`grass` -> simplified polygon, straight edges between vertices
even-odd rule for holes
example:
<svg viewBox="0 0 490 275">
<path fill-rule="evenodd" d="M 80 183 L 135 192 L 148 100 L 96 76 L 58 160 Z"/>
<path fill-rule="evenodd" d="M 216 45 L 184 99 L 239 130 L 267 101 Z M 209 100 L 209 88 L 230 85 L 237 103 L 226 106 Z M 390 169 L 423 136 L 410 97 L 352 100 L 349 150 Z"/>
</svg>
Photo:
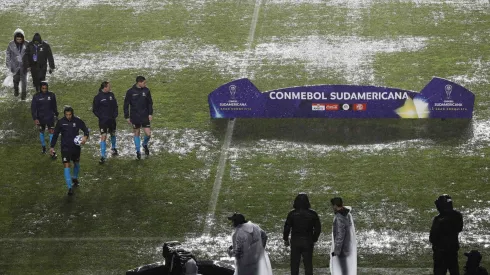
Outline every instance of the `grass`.
<svg viewBox="0 0 490 275">
<path fill-rule="evenodd" d="M 0 273 L 13 274 L 89 274 L 120 274 L 133 267 L 162 259 L 159 248 L 165 240 L 189 241 L 202 235 L 226 130 L 226 121 L 210 121 L 206 95 L 222 84 L 239 77 L 243 64 L 247 64 L 246 75 L 262 91 L 292 86 L 323 84 L 349 84 L 342 65 L 315 66 L 300 54 L 279 61 L 277 55 L 266 55 L 255 50 L 267 43 L 279 46 L 315 36 L 331 42 L 340 37 L 355 37 L 363 41 L 397 41 L 409 37 L 425 38 L 424 47 L 415 51 L 377 51 L 359 68 L 372 67 L 372 77 L 362 70 L 352 72 L 379 85 L 419 91 L 435 76 L 463 80 L 461 84 L 477 94 L 473 121 L 269 119 L 240 119 L 236 121 L 215 214 L 217 223 L 210 228 L 216 244 L 206 246 L 197 241 L 196 255 L 200 258 L 217 258 L 228 244 L 223 237 L 232 231 L 225 218 L 232 211 L 241 211 L 271 234 L 270 256 L 275 269 L 288 269 L 288 253 L 280 243 L 284 219 L 296 194 L 302 191 L 308 192 L 313 206 L 321 216 L 324 230 L 315 254 L 315 266 L 327 268 L 332 215 L 328 204 L 330 197 L 340 195 L 353 207 L 359 238 L 359 267 L 375 275 L 375 268 L 430 268 L 432 263 L 430 247 L 426 240 L 432 217 L 436 214 L 432 201 L 442 193 L 450 193 L 465 216 L 465 230 L 462 234 L 462 251 L 478 248 L 484 253 L 484 265 L 488 266 L 488 227 L 489 156 L 488 121 L 490 117 L 488 84 L 489 17 L 488 11 L 449 4 L 416 4 L 406 1 L 378 1 L 357 7 L 305 3 L 301 4 L 262 2 L 249 60 L 244 60 L 255 1 L 155 1 L 148 4 L 150 8 L 101 4 L 81 8 L 53 2 L 53 8 L 44 10 L 43 20 L 24 15 L 23 5 L 0 8 L 0 40 L 7 44 L 15 27 L 22 27 L 29 38 L 38 31 L 50 42 L 56 55 L 68 58 L 86 58 L 95 75 L 70 76 L 69 80 L 56 73 L 50 77 L 50 89 L 57 94 L 58 106 L 71 105 L 92 130 L 91 140 L 82 150 L 81 186 L 73 198 L 67 197 L 60 160 L 53 161 L 39 154 L 40 145 L 29 111 L 29 103 L 19 102 L 10 95 L 3 96 L 0 103 L 0 179 Z M 153 154 L 147 159 L 135 161 L 129 127 L 124 123 L 122 106 L 125 93 L 137 75 L 146 75 L 154 99 Z M 109 159 L 105 166 L 98 165 L 97 122 L 91 111 L 92 100 L 102 79 L 109 79 L 119 103 L 118 130 L 122 156 Z M 90 54 L 117 54 L 128 52 L 128 62 L 163 60 L 155 66 L 119 68 L 90 59 Z M 143 43 L 167 42 L 155 48 L 156 54 L 142 52 L 141 61 L 130 57 L 129 53 Z M 96 75 L 103 65 L 111 69 Z"/>
</svg>

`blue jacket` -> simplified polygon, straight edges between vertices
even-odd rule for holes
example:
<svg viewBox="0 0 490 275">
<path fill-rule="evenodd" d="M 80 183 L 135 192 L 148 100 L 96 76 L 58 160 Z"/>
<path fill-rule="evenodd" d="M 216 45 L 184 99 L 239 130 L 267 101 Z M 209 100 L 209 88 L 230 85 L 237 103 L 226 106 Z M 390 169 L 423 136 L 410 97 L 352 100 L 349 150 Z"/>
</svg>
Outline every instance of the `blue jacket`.
<svg viewBox="0 0 490 275">
<path fill-rule="evenodd" d="M 141 123 L 147 121 L 149 115 L 153 115 L 153 103 L 150 91 L 147 87 L 143 88 L 139 88 L 135 85 L 127 91 L 124 102 L 124 115 L 125 119 L 129 118 L 133 124 Z"/>
<path fill-rule="evenodd" d="M 103 124 L 116 119 L 118 115 L 118 107 L 117 100 L 112 92 L 103 93 L 105 92 L 100 92 L 93 98 L 93 104 L 92 108 L 94 115 L 99 119 L 99 123 Z"/>
<path fill-rule="evenodd" d="M 32 100 L 31 105 L 31 112 L 33 120 L 39 120 L 42 122 L 49 122 L 54 121 L 54 117 L 59 115 L 57 108 L 57 103 L 55 94 L 49 91 L 45 92 L 47 93 L 42 93 L 42 92 L 35 94 Z"/>
<path fill-rule="evenodd" d="M 79 118 L 73 115 L 71 120 L 69 120 L 65 117 L 59 119 L 56 125 L 51 143 L 51 148 L 55 147 L 59 135 L 61 132 L 61 151 L 63 152 L 70 151 L 74 151 L 78 147 L 74 142 L 74 138 L 78 135 L 80 130 L 82 130 L 85 136 L 89 137 L 89 131 L 84 122 Z"/>
</svg>

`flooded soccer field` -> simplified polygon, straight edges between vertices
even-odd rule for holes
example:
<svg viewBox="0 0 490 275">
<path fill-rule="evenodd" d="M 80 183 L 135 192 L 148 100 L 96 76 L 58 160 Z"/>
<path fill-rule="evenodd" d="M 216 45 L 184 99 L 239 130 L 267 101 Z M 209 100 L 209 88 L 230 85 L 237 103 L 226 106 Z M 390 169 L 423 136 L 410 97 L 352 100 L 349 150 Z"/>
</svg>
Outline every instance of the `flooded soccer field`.
<svg viewBox="0 0 490 275">
<path fill-rule="evenodd" d="M 402 0 L 343 1 L 291 0 L 208 1 L 198 0 L 172 1 L 4 1 L 0 0 L 0 37 L 6 47 L 17 27 L 23 28 L 29 41 L 37 31 L 52 46 L 57 70 L 48 77 L 49 87 L 57 96 L 59 112 L 64 105 L 70 105 L 91 130 L 91 138 L 82 148 L 80 184 L 73 197 L 68 198 L 60 159 L 53 161 L 41 152 L 38 133 L 31 118 L 30 106 L 34 88 L 28 79 L 28 100 L 22 103 L 7 86 L 0 90 L 0 274 L 82 274 L 121 274 L 133 267 L 162 260 L 161 251 L 163 241 L 178 240 L 200 259 L 226 259 L 232 228 L 225 217 L 238 210 L 269 233 L 268 253 L 277 274 L 287 274 L 290 251 L 282 245 L 282 229 L 297 192 L 308 192 L 313 209 L 319 213 L 324 229 L 315 250 L 314 262 L 317 274 L 327 274 L 333 214 L 329 205 L 330 197 L 341 196 L 352 209 L 358 237 L 359 274 L 430 274 L 432 257 L 428 234 L 433 216 L 437 214 L 433 201 L 443 193 L 451 194 L 456 209 L 463 214 L 465 225 L 461 235 L 460 267 L 464 261 L 463 251 L 478 249 L 482 252 L 484 265 L 489 266 L 490 166 L 490 55 L 490 3 L 486 1 L 444 1 Z M 472 91 L 476 96 L 473 120 L 416 120 L 238 119 L 231 121 L 210 119 L 207 95 L 222 84 L 243 77 L 249 78 L 262 91 L 294 86 L 325 84 L 371 85 L 420 91 L 435 75 L 457 83 Z M 137 75 L 145 75 L 155 103 L 149 157 L 136 160 L 131 127 L 122 117 L 125 91 L 133 85 Z M 92 100 L 103 80 L 109 80 L 119 105 L 117 132 L 119 156 L 110 156 L 104 165 L 100 165 L 98 122 L 92 112 Z M 0 72 L 2 82 L 9 73 L 5 69 Z"/>
</svg>

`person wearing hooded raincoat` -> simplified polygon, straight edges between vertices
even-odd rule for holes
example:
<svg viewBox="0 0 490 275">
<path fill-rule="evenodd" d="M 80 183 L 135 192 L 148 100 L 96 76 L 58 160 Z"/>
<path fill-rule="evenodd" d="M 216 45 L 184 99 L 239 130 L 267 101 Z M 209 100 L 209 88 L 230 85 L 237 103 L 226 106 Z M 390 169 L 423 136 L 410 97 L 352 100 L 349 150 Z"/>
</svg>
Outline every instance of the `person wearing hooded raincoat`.
<svg viewBox="0 0 490 275">
<path fill-rule="evenodd" d="M 342 198 L 337 197 L 330 200 L 335 214 L 333 222 L 332 235 L 331 257 L 330 262 L 330 270 L 332 275 L 357 275 L 357 245 L 354 222 L 351 213 L 350 207 L 344 207 Z"/>
<path fill-rule="evenodd" d="M 40 83 L 45 80 L 48 69 L 48 61 L 49 63 L 49 73 L 51 74 L 55 68 L 54 60 L 50 45 L 46 42 L 42 40 L 40 33 L 35 33 L 31 42 L 28 42 L 25 57 L 25 66 L 29 71 L 30 69 L 33 85 L 38 93 L 40 89 Z"/>
<path fill-rule="evenodd" d="M 448 270 L 451 275 L 459 275 L 458 253 L 459 247 L 459 234 L 463 228 L 463 219 L 461 213 L 453 209 L 452 198 L 448 195 L 444 194 L 444 195 L 439 196 L 435 203 L 437 209 L 440 214 L 434 217 L 430 231 L 429 240 L 432 245 L 434 266 L 433 265 L 434 275 L 446 274 Z"/>
<path fill-rule="evenodd" d="M 300 265 L 301 257 L 303 257 L 304 267 L 306 275 L 313 275 L 313 264 L 312 264 L 314 244 L 318 241 L 319 236 L 321 232 L 321 223 L 318 215 L 311 207 L 308 197 L 306 193 L 299 193 L 294 201 L 293 207 L 294 209 L 289 212 L 284 226 L 283 239 L 286 246 L 291 245 L 290 265 L 291 275 L 298 275 Z M 289 235 L 291 232 L 291 241 L 289 241 Z"/>
<path fill-rule="evenodd" d="M 28 42 L 25 39 L 24 31 L 19 28 L 14 31 L 14 39 L 8 44 L 6 52 L 6 66 L 13 75 L 14 96 L 18 97 L 19 93 L 19 83 L 22 82 L 21 100 L 26 100 L 27 90 L 27 68 L 23 65 L 24 56 L 26 52 Z"/>
<path fill-rule="evenodd" d="M 257 225 L 251 222 L 247 221 L 243 215 L 239 213 L 236 213 L 227 218 L 232 221 L 235 228 L 234 232 L 232 235 L 232 244 L 228 251 L 229 255 L 235 257 L 235 275 L 272 275 L 272 270 L 269 258 L 265 250 L 267 239 L 267 234 Z"/>
</svg>

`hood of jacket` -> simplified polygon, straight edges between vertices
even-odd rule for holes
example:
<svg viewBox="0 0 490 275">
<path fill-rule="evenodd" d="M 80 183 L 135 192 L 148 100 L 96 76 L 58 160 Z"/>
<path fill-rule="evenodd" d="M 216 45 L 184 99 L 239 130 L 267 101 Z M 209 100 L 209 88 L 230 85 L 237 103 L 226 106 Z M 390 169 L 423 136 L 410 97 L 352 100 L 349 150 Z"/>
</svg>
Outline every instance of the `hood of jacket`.
<svg viewBox="0 0 490 275">
<path fill-rule="evenodd" d="M 450 196 L 446 195 L 442 195 L 434 202 L 439 213 L 443 215 L 447 214 L 453 211 L 454 207 L 453 209 L 452 199 Z"/>
<path fill-rule="evenodd" d="M 19 34 L 21 34 L 24 39 L 25 39 L 25 35 L 23 30 L 19 28 L 17 28 L 14 32 L 14 39 L 15 41 L 15 37 Z"/>
<path fill-rule="evenodd" d="M 295 199 L 293 206 L 294 209 L 307 209 L 311 208 L 311 206 L 309 200 L 309 199 L 306 193 L 299 193 Z"/>
<path fill-rule="evenodd" d="M 39 33 L 35 33 L 32 39 L 32 41 L 33 43 L 37 41 L 40 45 L 42 43 L 42 39 L 40 34 Z"/>
</svg>

